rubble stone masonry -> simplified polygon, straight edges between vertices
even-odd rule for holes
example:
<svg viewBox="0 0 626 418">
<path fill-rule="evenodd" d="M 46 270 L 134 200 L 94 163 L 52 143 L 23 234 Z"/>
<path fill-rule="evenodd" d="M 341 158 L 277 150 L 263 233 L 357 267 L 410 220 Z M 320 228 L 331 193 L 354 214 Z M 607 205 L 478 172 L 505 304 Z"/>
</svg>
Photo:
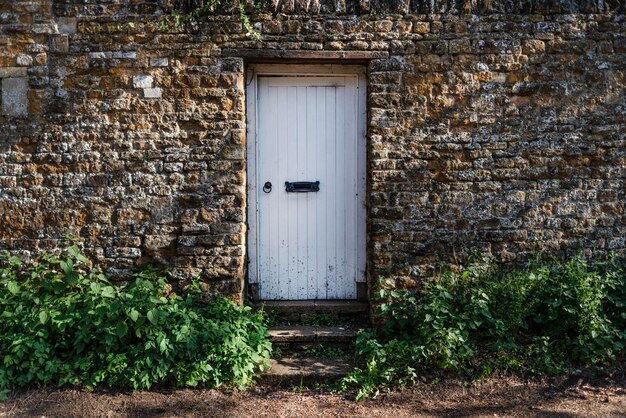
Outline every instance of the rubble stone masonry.
<svg viewBox="0 0 626 418">
<path fill-rule="evenodd" d="M 387 3 L 304 0 L 272 0 L 250 18 L 263 37 L 259 42 L 246 35 L 238 15 L 225 6 L 190 31 L 154 31 L 144 24 L 162 14 L 163 2 L 143 0 L 3 0 L 0 6 L 0 248 L 27 255 L 53 247 L 68 232 L 80 240 L 89 256 L 111 275 L 122 277 L 133 267 L 154 260 L 170 267 L 182 280 L 198 274 L 211 291 L 240 299 L 244 291 L 246 258 L 246 158 L 245 59 L 224 50 L 378 51 L 387 53 L 367 61 L 368 105 L 368 276 L 396 278 L 399 286 L 413 286 L 441 263 L 449 262 L 475 247 L 506 261 L 521 261 L 540 249 L 561 254 L 585 250 L 625 252 L 626 244 L 626 24 L 623 2 L 572 3 L 503 2 L 481 5 L 475 2 L 401 1 Z"/>
</svg>

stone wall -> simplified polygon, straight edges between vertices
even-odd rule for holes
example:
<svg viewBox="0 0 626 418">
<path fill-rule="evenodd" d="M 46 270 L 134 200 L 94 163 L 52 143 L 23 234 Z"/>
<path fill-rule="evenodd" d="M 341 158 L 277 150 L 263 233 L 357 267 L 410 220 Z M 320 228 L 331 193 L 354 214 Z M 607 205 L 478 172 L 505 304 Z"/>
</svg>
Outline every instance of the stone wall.
<svg viewBox="0 0 626 418">
<path fill-rule="evenodd" d="M 0 113 L 0 248 L 28 254 L 48 248 L 67 232 L 81 239 L 88 254 L 113 276 L 123 276 L 129 269 L 151 259 L 171 267 L 182 279 L 199 274 L 211 291 L 241 298 L 245 274 L 245 61 L 221 52 L 235 49 L 387 52 L 389 57 L 371 60 L 368 65 L 368 271 L 370 277 L 397 277 L 401 286 L 412 286 L 442 262 L 450 262 L 471 248 L 485 249 L 504 261 L 523 260 L 535 251 L 572 252 L 582 249 L 625 251 L 626 245 L 626 21 L 618 3 L 603 3 L 603 13 L 551 14 L 537 8 L 520 14 L 480 13 L 463 3 L 434 14 L 411 14 L 427 3 L 399 2 L 390 10 L 371 13 L 372 3 L 279 1 L 251 18 L 263 38 L 261 42 L 247 37 L 237 16 L 225 10 L 189 31 L 160 32 L 149 29 L 143 22 L 156 19 L 161 10 L 157 1 L 16 1 L 0 8 L 0 77 L 2 81 L 2 107 Z"/>
</svg>

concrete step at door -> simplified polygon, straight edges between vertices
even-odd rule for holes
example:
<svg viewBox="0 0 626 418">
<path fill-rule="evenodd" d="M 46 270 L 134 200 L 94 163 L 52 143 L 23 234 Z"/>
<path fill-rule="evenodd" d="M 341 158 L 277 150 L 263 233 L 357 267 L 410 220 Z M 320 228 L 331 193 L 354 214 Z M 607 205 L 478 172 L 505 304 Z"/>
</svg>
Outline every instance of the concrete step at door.
<svg viewBox="0 0 626 418">
<path fill-rule="evenodd" d="M 354 367 L 353 359 L 349 357 L 328 358 L 322 357 L 315 357 L 297 358 L 285 356 L 270 360 L 271 366 L 261 377 L 261 383 L 276 386 L 285 387 L 302 386 L 309 387 L 316 384 L 332 384 L 349 373 Z"/>
<path fill-rule="evenodd" d="M 340 378 L 346 375 L 353 369 L 355 361 L 354 354 L 354 343 L 359 327 L 354 323 L 323 326 L 299 325 L 283 325 L 275 326 L 269 329 L 270 339 L 274 348 L 274 357 L 271 361 L 271 368 L 261 377 L 264 383 L 278 386 L 301 385 L 308 386 L 321 383 L 331 384 Z"/>
<path fill-rule="evenodd" d="M 311 300 L 309 301 L 264 301 L 256 303 L 253 307 L 257 310 L 262 309 L 269 314 L 274 316 L 278 323 L 287 323 L 291 324 L 306 323 L 312 319 L 323 315 L 334 317 L 343 322 L 359 322 L 366 325 L 369 321 L 369 304 L 365 302 L 355 301 L 349 300 L 345 301 L 339 300 L 327 300 L 321 301 Z"/>
<path fill-rule="evenodd" d="M 300 325 L 297 324 L 293 325 L 283 325 L 275 326 L 269 329 L 270 340 L 274 347 L 276 352 L 285 353 L 298 353 L 306 351 L 312 351 L 316 353 L 323 353 L 328 352 L 334 355 L 341 351 L 352 354 L 354 350 L 354 344 L 357 333 L 360 327 L 355 324 L 345 324 L 326 326 L 318 326 Z"/>
<path fill-rule="evenodd" d="M 276 326 L 269 329 L 270 340 L 274 343 L 307 342 L 352 342 L 356 336 L 357 330 L 355 326 L 349 324 L 347 325 L 317 326 L 295 325 L 288 325 Z"/>
</svg>

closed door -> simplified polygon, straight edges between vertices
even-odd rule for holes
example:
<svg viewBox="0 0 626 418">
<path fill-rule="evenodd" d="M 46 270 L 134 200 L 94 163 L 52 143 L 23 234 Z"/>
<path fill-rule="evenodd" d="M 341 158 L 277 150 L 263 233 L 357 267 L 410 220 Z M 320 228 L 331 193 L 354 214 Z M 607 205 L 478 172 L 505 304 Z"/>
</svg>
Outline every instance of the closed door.
<svg viewBox="0 0 626 418">
<path fill-rule="evenodd" d="M 258 283 L 260 299 L 268 300 L 353 299 L 357 297 L 356 282 L 364 279 L 365 259 L 364 231 L 365 227 L 364 196 L 364 138 L 360 138 L 358 80 L 357 75 L 337 76 L 257 76 L 255 163 L 255 228 L 255 254 L 251 254 L 250 277 Z"/>
</svg>

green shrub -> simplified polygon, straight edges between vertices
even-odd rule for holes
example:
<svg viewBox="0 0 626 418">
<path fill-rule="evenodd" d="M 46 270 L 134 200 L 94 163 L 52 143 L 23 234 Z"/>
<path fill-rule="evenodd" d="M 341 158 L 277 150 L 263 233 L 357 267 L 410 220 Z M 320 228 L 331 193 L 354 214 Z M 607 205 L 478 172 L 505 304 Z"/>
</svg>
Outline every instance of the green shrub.
<svg viewBox="0 0 626 418">
<path fill-rule="evenodd" d="M 357 388 L 359 398 L 377 393 L 379 389 L 409 382 L 415 379 L 419 370 L 438 369 L 487 373 L 496 369 L 519 370 L 532 373 L 557 373 L 574 364 L 602 367 L 624 355 L 626 339 L 626 273 L 616 258 L 606 262 L 591 264 L 579 256 L 567 262 L 549 261 L 532 261 L 527 268 L 508 272 L 500 270 L 487 259 L 482 259 L 459 271 L 449 270 L 427 282 L 420 294 L 392 289 L 393 282 L 382 280 L 376 298 L 380 304 L 379 313 L 385 320 L 377 333 L 363 332 L 357 340 L 357 354 L 365 359 L 365 367 L 358 368 L 341 382 L 342 389 Z"/>
<path fill-rule="evenodd" d="M 271 348 L 261 314 L 253 314 L 249 307 L 241 307 L 226 299 L 216 299 L 209 304 L 200 303 L 201 295 L 196 282 L 184 297 L 172 293 L 165 277 L 149 270 L 138 273 L 127 286 L 114 286 L 100 272 L 86 267 L 87 259 L 72 245 L 59 256 L 44 254 L 33 264 L 25 264 L 16 257 L 0 256 L 0 388 L 5 394 L 10 389 L 27 385 L 81 385 L 90 389 L 98 385 L 125 386 L 141 390 L 162 383 L 178 386 L 193 386 L 200 385 L 214 387 L 227 384 L 243 387 L 249 384 L 258 370 L 265 367 Z"/>
</svg>

